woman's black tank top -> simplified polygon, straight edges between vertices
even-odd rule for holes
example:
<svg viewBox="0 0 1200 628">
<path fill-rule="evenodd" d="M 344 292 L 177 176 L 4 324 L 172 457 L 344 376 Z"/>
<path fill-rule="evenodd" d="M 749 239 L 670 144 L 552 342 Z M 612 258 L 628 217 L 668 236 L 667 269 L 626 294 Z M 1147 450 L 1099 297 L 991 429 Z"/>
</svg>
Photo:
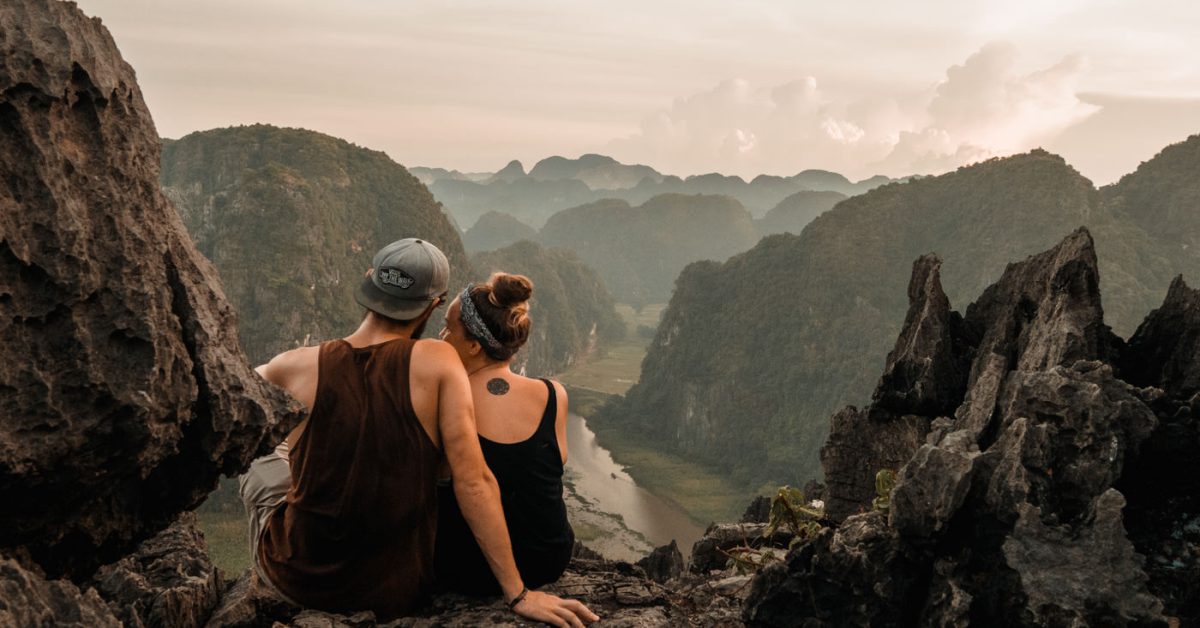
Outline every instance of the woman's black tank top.
<svg viewBox="0 0 1200 628">
<path fill-rule="evenodd" d="M 557 404 L 555 388 L 549 380 L 543 380 L 549 389 L 548 403 L 534 434 L 527 440 L 510 444 L 499 443 L 480 437 L 483 454 L 499 485 L 503 508 L 518 569 L 527 587 L 533 588 L 557 580 L 569 561 L 574 542 L 574 535 L 568 521 L 563 495 L 563 465 L 556 432 Z M 435 559 L 440 587 L 474 594 L 494 594 L 499 592 L 499 587 L 460 510 L 451 485 L 439 486 L 439 513 Z"/>
</svg>

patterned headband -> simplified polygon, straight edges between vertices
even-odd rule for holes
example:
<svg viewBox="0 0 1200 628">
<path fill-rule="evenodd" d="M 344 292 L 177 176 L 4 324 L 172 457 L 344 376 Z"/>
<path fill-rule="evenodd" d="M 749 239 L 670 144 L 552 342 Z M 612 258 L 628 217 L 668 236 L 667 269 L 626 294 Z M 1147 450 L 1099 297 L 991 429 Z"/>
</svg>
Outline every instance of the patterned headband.
<svg viewBox="0 0 1200 628">
<path fill-rule="evenodd" d="M 487 327 L 480 315 L 470 295 L 473 284 L 467 284 L 460 296 L 460 317 L 466 329 L 477 339 L 481 340 L 487 346 L 493 350 L 501 350 L 502 346 Z"/>
</svg>

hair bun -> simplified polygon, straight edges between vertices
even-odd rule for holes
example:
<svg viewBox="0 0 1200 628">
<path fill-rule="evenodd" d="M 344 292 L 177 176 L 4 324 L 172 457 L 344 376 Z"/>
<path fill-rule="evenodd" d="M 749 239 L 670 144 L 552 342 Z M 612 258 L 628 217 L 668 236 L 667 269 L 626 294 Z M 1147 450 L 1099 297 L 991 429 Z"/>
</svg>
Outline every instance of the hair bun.
<svg viewBox="0 0 1200 628">
<path fill-rule="evenodd" d="M 533 283 L 527 276 L 497 272 L 490 277 L 488 282 L 491 286 L 491 292 L 489 298 L 497 307 L 510 308 L 520 305 L 531 298 L 533 290 Z"/>
</svg>

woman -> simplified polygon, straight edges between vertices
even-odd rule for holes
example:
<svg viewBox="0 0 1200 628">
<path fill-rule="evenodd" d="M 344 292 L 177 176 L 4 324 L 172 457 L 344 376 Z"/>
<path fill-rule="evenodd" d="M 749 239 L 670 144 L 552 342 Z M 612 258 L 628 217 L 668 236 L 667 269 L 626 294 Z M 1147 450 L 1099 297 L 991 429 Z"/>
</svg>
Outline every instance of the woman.
<svg viewBox="0 0 1200 628">
<path fill-rule="evenodd" d="M 455 347 L 468 373 L 474 401 L 476 422 L 482 451 L 499 484 L 505 516 L 518 569 L 527 586 L 534 588 L 557 580 L 568 563 L 575 540 L 563 501 L 562 475 L 567 456 L 566 437 L 567 397 L 561 385 L 546 379 L 532 379 L 513 373 L 510 366 L 513 357 L 528 339 L 531 325 L 527 306 L 534 286 L 526 276 L 496 273 L 485 284 L 468 286 L 450 306 L 441 338 Z M 439 488 L 439 518 L 435 554 L 439 583 L 444 588 L 472 594 L 498 594 L 499 588 L 460 511 L 451 485 Z"/>
</svg>

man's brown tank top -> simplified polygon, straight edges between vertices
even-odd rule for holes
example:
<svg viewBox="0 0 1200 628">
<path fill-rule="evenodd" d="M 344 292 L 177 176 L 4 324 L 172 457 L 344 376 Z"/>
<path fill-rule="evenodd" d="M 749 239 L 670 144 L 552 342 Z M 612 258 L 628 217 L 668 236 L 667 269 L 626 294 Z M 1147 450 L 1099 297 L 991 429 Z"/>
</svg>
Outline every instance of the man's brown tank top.
<svg viewBox="0 0 1200 628">
<path fill-rule="evenodd" d="M 292 485 L 283 503 L 272 513 L 262 533 L 257 559 L 261 571 L 283 594 L 308 607 L 335 612 L 373 610 L 379 618 L 391 618 L 413 610 L 432 584 L 437 507 L 436 486 L 439 452 L 420 423 L 410 402 L 409 367 L 414 340 L 400 339 L 356 349 L 343 340 L 328 341 L 320 346 L 317 392 L 308 424 L 290 452 Z"/>
</svg>

